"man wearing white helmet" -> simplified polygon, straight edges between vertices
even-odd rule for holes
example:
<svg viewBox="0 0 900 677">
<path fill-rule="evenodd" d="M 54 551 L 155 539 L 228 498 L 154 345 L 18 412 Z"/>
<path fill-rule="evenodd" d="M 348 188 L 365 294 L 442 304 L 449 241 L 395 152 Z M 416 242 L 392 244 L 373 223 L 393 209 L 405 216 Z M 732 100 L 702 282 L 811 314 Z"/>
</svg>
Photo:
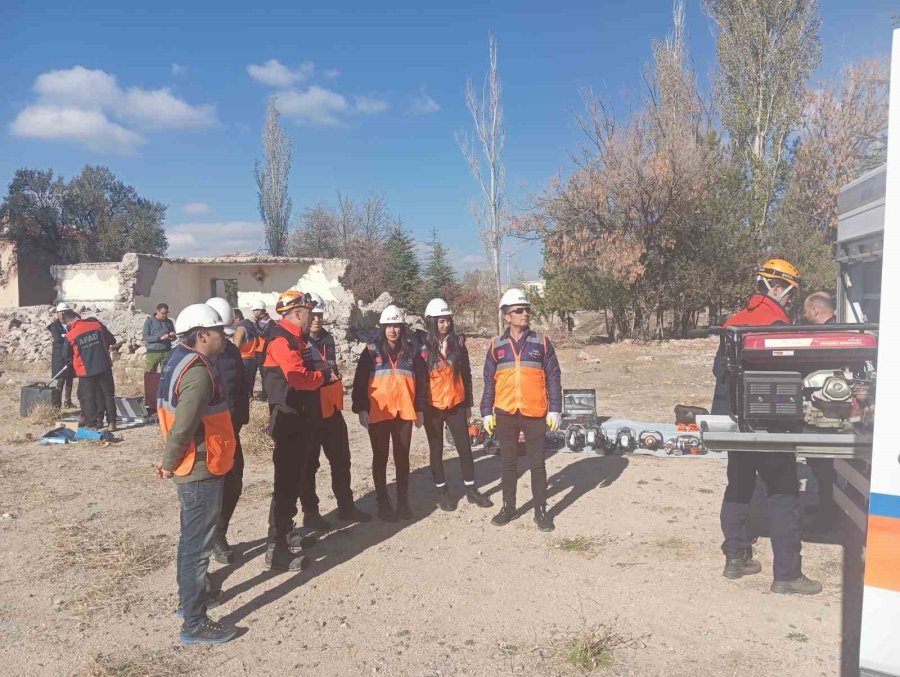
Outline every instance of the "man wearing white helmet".
<svg viewBox="0 0 900 677">
<path fill-rule="evenodd" d="M 492 434 L 495 428 L 501 451 L 503 507 L 491 522 L 497 526 L 506 525 L 516 514 L 517 463 L 519 434 L 523 433 L 530 466 L 535 523 L 540 531 L 552 531 L 555 527 L 546 507 L 545 429 L 558 430 L 562 408 L 561 371 L 552 343 L 545 337 L 530 329 L 531 304 L 521 289 L 510 289 L 501 297 L 500 308 L 509 326 L 503 335 L 492 340 L 484 364 L 484 388 L 481 405 L 485 429 Z"/>
<path fill-rule="evenodd" d="M 217 603 L 219 594 L 207 594 L 208 566 L 220 515 L 225 477 L 232 468 L 236 444 L 231 418 L 220 375 L 215 363 L 224 350 L 227 342 L 224 323 L 217 311 L 205 304 L 192 304 L 182 310 L 175 322 L 175 330 L 181 341 L 173 351 L 163 370 L 160 382 L 157 410 L 165 445 L 164 457 L 155 465 L 157 477 L 174 481 L 181 508 L 177 566 L 180 614 L 184 619 L 179 639 L 186 644 L 209 644 L 227 642 L 236 635 L 236 628 L 213 621 L 207 617 L 207 609 Z"/>
<path fill-rule="evenodd" d="M 389 304 L 380 315 L 381 334 L 378 340 L 369 344 L 360 356 L 354 379 L 352 395 L 352 408 L 359 416 L 360 424 L 368 429 L 373 455 L 372 469 L 380 520 L 392 522 L 401 519 L 412 519 L 413 515 L 409 501 L 410 446 L 413 426 L 421 427 L 424 421 L 423 410 L 426 396 L 427 376 L 420 368 L 403 313 L 398 307 Z M 388 494 L 386 483 L 386 469 L 392 443 L 396 475 L 397 507 L 395 511 Z"/>
<path fill-rule="evenodd" d="M 244 464 L 240 434 L 241 428 L 249 422 L 249 402 L 250 394 L 240 350 L 230 341 L 226 341 L 223 352 L 216 360 L 215 364 L 223 385 L 232 422 L 236 446 L 233 466 L 224 479 L 222 506 L 214 544 L 213 557 L 221 564 L 233 563 L 234 553 L 227 540 L 227 531 L 233 514 L 242 491 L 242 483 Z M 234 313 L 230 303 L 225 298 L 214 297 L 207 300 L 206 304 L 216 310 L 223 319 L 226 335 L 234 335 Z"/>
<path fill-rule="evenodd" d="M 304 352 L 304 361 L 311 371 L 331 370 L 334 380 L 321 386 L 317 393 L 320 401 L 322 414 L 321 422 L 312 428 L 311 434 L 316 438 L 312 441 L 306 471 L 303 475 L 300 496 L 304 527 L 325 531 L 331 528 L 331 524 L 320 514 L 318 497 L 316 491 L 316 475 L 320 465 L 320 453 L 323 448 L 330 467 L 332 490 L 337 502 L 338 518 L 343 521 L 370 521 L 371 515 L 355 507 L 351 485 L 351 457 L 347 427 L 342 414 L 344 407 L 344 388 L 337 362 L 335 342 L 331 334 L 324 328 L 325 314 L 325 302 L 318 293 L 309 292 L 314 305 L 309 333 L 308 350 Z"/>
<path fill-rule="evenodd" d="M 57 386 L 64 395 L 63 407 L 68 408 L 73 407 L 72 399 L 72 392 L 74 377 L 74 371 L 71 364 L 65 360 L 66 333 L 68 328 L 63 319 L 63 313 L 70 310 L 69 304 L 61 303 L 56 306 L 56 318 L 47 326 L 47 330 L 51 333 L 52 341 L 51 368 L 51 377 L 57 379 Z"/>
<path fill-rule="evenodd" d="M 435 298 L 428 303 L 425 310 L 426 333 L 418 350 L 417 358 L 421 363 L 421 369 L 428 374 L 427 405 L 424 410 L 424 423 L 429 446 L 432 475 L 437 490 L 439 507 L 446 511 L 454 510 L 456 505 L 449 495 L 443 466 L 444 424 L 449 429 L 458 452 L 467 501 L 477 506 L 487 508 L 493 505 L 489 498 L 479 492 L 475 482 L 475 470 L 468 427 L 473 401 L 471 367 L 464 341 L 454 330 L 453 312 L 443 299 Z"/>
<path fill-rule="evenodd" d="M 261 372 L 265 358 L 264 351 L 265 340 L 268 335 L 268 328 L 273 322 L 273 318 L 269 315 L 265 302 L 261 300 L 256 300 L 251 306 L 251 311 L 258 334 L 261 340 L 257 344 L 257 351 L 256 353 L 258 370 Z M 260 399 L 264 400 L 268 399 L 264 380 L 261 377 L 261 390 Z M 253 387 L 251 383 L 251 392 Z"/>
</svg>

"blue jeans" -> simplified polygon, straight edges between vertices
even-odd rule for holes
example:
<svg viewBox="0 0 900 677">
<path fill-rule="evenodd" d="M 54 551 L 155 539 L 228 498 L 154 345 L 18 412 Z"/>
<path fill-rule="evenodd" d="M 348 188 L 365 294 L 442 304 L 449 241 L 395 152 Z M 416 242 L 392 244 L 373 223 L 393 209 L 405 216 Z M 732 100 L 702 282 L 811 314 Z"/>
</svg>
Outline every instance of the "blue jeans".
<svg viewBox="0 0 900 677">
<path fill-rule="evenodd" d="M 178 546 L 177 565 L 177 579 L 180 603 L 184 611 L 184 621 L 187 628 L 193 630 L 206 620 L 206 582 L 208 566 L 221 509 L 223 493 L 224 478 L 219 478 L 175 484 L 181 508 L 180 515 L 181 532 Z"/>
</svg>

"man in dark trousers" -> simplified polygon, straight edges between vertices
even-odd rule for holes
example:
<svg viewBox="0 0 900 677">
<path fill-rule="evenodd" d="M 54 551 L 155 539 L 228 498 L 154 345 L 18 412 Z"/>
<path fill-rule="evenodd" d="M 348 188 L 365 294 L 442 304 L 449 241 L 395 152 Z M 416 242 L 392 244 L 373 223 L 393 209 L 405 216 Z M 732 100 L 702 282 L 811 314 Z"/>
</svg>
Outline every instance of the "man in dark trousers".
<svg viewBox="0 0 900 677">
<path fill-rule="evenodd" d="M 325 304 L 320 295 L 311 293 L 315 306 L 312 310 L 312 320 L 309 333 L 308 349 L 304 354 L 305 365 L 312 371 L 322 371 L 328 369 L 335 375 L 335 380 L 321 386 L 317 392 L 322 410 L 322 422 L 311 431 L 318 437 L 311 446 L 307 467 L 302 477 L 303 486 L 300 491 L 300 500 L 303 512 L 303 525 L 311 529 L 326 530 L 331 529 L 331 524 L 321 516 L 319 509 L 319 499 L 316 492 L 316 474 L 320 466 L 320 453 L 323 448 L 330 467 L 333 492 L 337 502 L 339 520 L 365 522 L 371 520 L 371 516 L 354 505 L 351 483 L 351 458 L 347 428 L 342 412 L 344 405 L 344 390 L 337 364 L 334 339 L 324 327 Z"/>
<path fill-rule="evenodd" d="M 256 353 L 258 368 L 261 371 L 265 358 L 263 349 L 269 326 L 275 323 L 272 318 L 268 313 L 266 303 L 260 300 L 254 302 L 251 307 L 251 312 L 253 316 L 253 321 L 260 339 L 257 344 L 257 351 Z M 261 378 L 261 390 L 259 399 L 263 400 L 267 399 L 266 385 L 265 380 Z"/>
<path fill-rule="evenodd" d="M 499 306 L 509 327 L 503 335 L 492 340 L 485 359 L 484 372 L 484 390 L 480 407 L 486 431 L 491 435 L 495 427 L 501 455 L 503 507 L 491 522 L 496 526 L 502 526 L 510 522 L 516 514 L 516 494 L 519 433 L 523 433 L 530 468 L 535 522 L 540 531 L 549 532 L 556 528 L 546 508 L 547 475 L 544 456 L 546 428 L 557 431 L 561 421 L 562 404 L 561 369 L 553 345 L 548 339 L 530 329 L 531 304 L 522 290 L 513 288 L 504 293 Z"/>
<path fill-rule="evenodd" d="M 216 359 L 215 366 L 224 388 L 236 443 L 233 466 L 224 478 L 221 514 L 218 522 L 212 555 L 220 564 L 231 564 L 234 560 L 234 553 L 227 540 L 227 533 L 230 522 L 242 491 L 242 484 L 244 464 L 240 434 L 242 427 L 249 422 L 249 404 L 250 394 L 240 350 L 232 341 L 226 340 L 223 351 Z M 232 307 L 226 299 L 219 297 L 207 299 L 206 304 L 215 310 L 222 319 L 226 336 L 233 336 L 235 320 Z"/>
<path fill-rule="evenodd" d="M 62 311 L 62 322 L 67 325 L 65 359 L 71 361 L 75 374 L 80 380 L 77 393 L 83 416 L 83 425 L 88 428 L 99 428 L 101 415 L 100 401 L 108 418 L 108 426 L 111 431 L 116 431 L 115 387 L 109 350 L 117 341 L 105 325 L 95 318 L 82 319 L 72 310 Z"/>
<path fill-rule="evenodd" d="M 143 341 L 146 349 L 145 362 L 145 372 L 152 373 L 162 368 L 172 349 L 172 341 L 175 337 L 175 330 L 174 323 L 168 318 L 169 308 L 167 304 L 161 303 L 157 305 L 155 314 L 146 318 L 143 327 Z"/>
<path fill-rule="evenodd" d="M 56 318 L 47 328 L 52 337 L 51 376 L 57 380 L 57 385 L 64 397 L 63 404 L 64 409 L 73 407 L 72 396 L 72 391 L 74 379 L 74 372 L 70 363 L 65 360 L 66 348 L 66 333 L 68 328 L 63 319 L 63 314 L 71 308 L 65 303 L 60 303 L 56 308 Z"/>
<path fill-rule="evenodd" d="M 268 541 L 265 562 L 270 569 L 294 571 L 306 568 L 310 560 L 294 551 L 305 546 L 303 535 L 294 528 L 293 518 L 297 513 L 297 504 L 313 438 L 310 431 L 321 419 L 321 410 L 316 391 L 325 383 L 332 382 L 335 378 L 331 371 L 310 371 L 304 363 L 303 354 L 307 347 L 307 337 L 312 318 L 311 313 L 314 303 L 309 295 L 295 290 L 288 290 L 280 295 L 275 309 L 283 319 L 269 324 L 261 376 L 266 388 L 270 413 L 269 432 L 273 440 L 274 487 L 269 516 Z"/>
<path fill-rule="evenodd" d="M 727 559 L 723 575 L 731 580 L 758 573 L 763 569 L 760 562 L 753 558 L 751 536 L 748 529 L 751 502 L 759 476 L 765 483 L 769 501 L 771 542 L 774 556 L 772 592 L 783 594 L 816 594 L 822 591 L 821 583 L 803 576 L 801 566 L 801 539 L 798 495 L 799 485 L 796 460 L 793 453 L 730 451 L 728 455 L 727 475 L 728 481 L 722 505 L 720 518 L 724 539 L 722 549 Z M 785 325 L 792 323 L 785 309 L 800 287 L 800 274 L 792 264 L 782 259 L 769 259 L 757 271 L 757 290 L 745 307 L 724 323 L 722 327 Z M 711 414 L 729 415 L 729 384 L 727 376 L 723 340 L 715 359 L 713 373 L 717 378 Z"/>
<path fill-rule="evenodd" d="M 806 527 L 810 533 L 826 533 L 834 529 L 839 514 L 833 495 L 834 479 L 835 475 L 833 458 L 807 458 L 806 463 L 816 478 L 818 487 L 818 506 L 813 522 Z M 835 305 L 832 296 L 826 292 L 815 292 L 806 297 L 803 306 L 803 313 L 805 321 L 810 324 L 836 324 Z"/>
</svg>

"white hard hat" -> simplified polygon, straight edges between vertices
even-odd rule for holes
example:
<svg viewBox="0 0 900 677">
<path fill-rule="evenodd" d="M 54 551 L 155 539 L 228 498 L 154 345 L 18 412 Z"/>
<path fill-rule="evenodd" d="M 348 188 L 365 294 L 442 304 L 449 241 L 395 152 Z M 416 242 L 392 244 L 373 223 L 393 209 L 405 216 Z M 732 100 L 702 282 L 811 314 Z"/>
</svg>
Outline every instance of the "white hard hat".
<svg viewBox="0 0 900 677">
<path fill-rule="evenodd" d="M 231 336 L 234 332 L 233 326 L 234 316 L 233 309 L 230 304 L 226 299 L 219 297 L 214 297 L 207 300 L 206 304 L 214 309 L 222 319 L 225 325 L 225 333 Z"/>
<path fill-rule="evenodd" d="M 379 325 L 396 324 L 401 324 L 405 322 L 402 310 L 395 305 L 388 305 L 382 312 L 380 316 Z"/>
<path fill-rule="evenodd" d="M 266 310 L 267 308 L 266 303 L 262 300 L 255 300 L 251 305 L 251 310 Z"/>
<path fill-rule="evenodd" d="M 531 304 L 524 292 L 520 289 L 516 288 L 511 288 L 504 293 L 500 301 L 499 306 L 501 310 L 505 307 L 516 306 L 530 306 Z"/>
<path fill-rule="evenodd" d="M 427 305 L 425 311 L 425 317 L 452 317 L 453 315 L 452 311 L 445 300 L 438 298 L 433 298 Z"/>
<path fill-rule="evenodd" d="M 60 303 L 56 306 L 56 312 L 62 312 L 66 311 L 71 310 L 70 306 L 67 303 L 64 302 Z"/>
<path fill-rule="evenodd" d="M 325 303 L 323 298 L 318 294 L 314 292 L 309 292 L 309 295 L 315 304 L 314 308 L 312 310 L 312 314 L 320 314 L 324 316 L 325 310 Z"/>
<path fill-rule="evenodd" d="M 176 334 L 183 336 L 193 329 L 200 328 L 224 328 L 224 323 L 218 312 L 210 306 L 204 303 L 190 304 L 180 312 L 175 321 L 175 328 Z"/>
</svg>

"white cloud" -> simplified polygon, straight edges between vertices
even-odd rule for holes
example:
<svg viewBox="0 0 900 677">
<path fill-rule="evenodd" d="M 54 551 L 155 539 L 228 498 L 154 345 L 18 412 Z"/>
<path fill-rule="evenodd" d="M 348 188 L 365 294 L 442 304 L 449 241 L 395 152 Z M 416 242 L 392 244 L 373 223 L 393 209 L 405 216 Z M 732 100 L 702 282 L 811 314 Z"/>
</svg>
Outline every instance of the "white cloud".
<svg viewBox="0 0 900 677">
<path fill-rule="evenodd" d="M 171 74 L 176 77 L 179 77 L 187 74 L 187 67 L 181 64 L 175 63 L 171 63 Z"/>
<path fill-rule="evenodd" d="M 76 142 L 91 150 L 98 152 L 112 152 L 124 155 L 133 155 L 138 147 L 147 141 L 141 136 L 109 120 L 102 111 L 65 107 L 42 105 L 31 105 L 22 110 L 11 124 L 10 129 L 14 136 L 47 140 Z"/>
<path fill-rule="evenodd" d="M 339 69 L 332 68 L 330 69 L 326 69 L 321 75 L 326 79 L 334 79 L 340 76 L 341 73 Z"/>
<path fill-rule="evenodd" d="M 441 109 L 439 104 L 422 89 L 414 100 L 410 112 L 417 115 L 425 115 L 435 113 Z"/>
<path fill-rule="evenodd" d="M 246 252 L 257 252 L 263 247 L 264 241 L 263 224 L 258 221 L 222 221 L 218 222 L 189 222 L 173 225 L 166 228 L 169 243 L 168 256 L 177 257 L 212 256 Z"/>
<path fill-rule="evenodd" d="M 182 209 L 185 213 L 194 215 L 197 214 L 206 214 L 212 211 L 209 205 L 203 202 L 192 202 L 184 205 Z"/>
<path fill-rule="evenodd" d="M 33 84 L 38 99 L 21 111 L 10 126 L 11 133 L 17 136 L 74 142 L 94 151 L 133 154 L 146 139 L 141 132 L 168 129 L 183 130 L 208 128 L 218 122 L 213 105 L 192 105 L 175 95 L 167 88 L 149 90 L 138 87 L 121 88 L 114 75 L 98 69 L 91 70 L 79 65 L 70 69 L 51 71 L 38 76 Z"/>
<path fill-rule="evenodd" d="M 303 62 L 298 69 L 292 70 L 276 59 L 271 59 L 263 64 L 257 65 L 253 64 L 246 66 L 249 76 L 261 83 L 273 87 L 286 88 L 297 83 L 303 82 L 310 78 L 315 72 L 315 64 L 310 61 Z"/>
<path fill-rule="evenodd" d="M 314 85 L 305 91 L 291 90 L 280 92 L 276 95 L 279 110 L 287 118 L 301 124 L 308 124 L 324 126 L 335 126 L 340 124 L 342 116 L 351 110 L 345 97 L 339 93 Z"/>
<path fill-rule="evenodd" d="M 358 112 L 365 114 L 374 114 L 384 112 L 388 110 L 389 106 L 388 102 L 383 100 L 370 97 L 360 96 L 355 97 L 355 107 Z"/>
</svg>

